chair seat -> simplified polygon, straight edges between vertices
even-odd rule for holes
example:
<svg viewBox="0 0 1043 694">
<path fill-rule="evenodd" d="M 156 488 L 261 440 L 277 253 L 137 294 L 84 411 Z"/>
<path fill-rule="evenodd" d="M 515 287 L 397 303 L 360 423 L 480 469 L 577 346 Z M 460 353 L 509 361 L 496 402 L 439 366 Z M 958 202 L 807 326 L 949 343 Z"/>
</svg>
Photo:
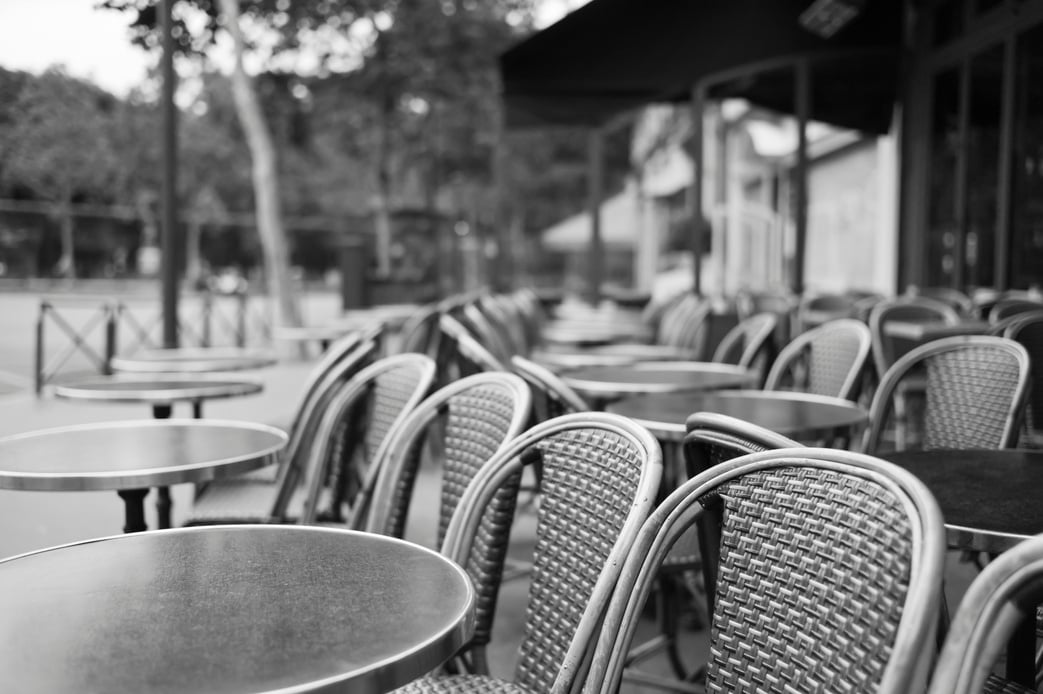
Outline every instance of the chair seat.
<svg viewBox="0 0 1043 694">
<path fill-rule="evenodd" d="M 522 694 L 533 694 L 529 690 L 509 682 L 489 676 L 479 675 L 451 675 L 453 676 L 425 677 L 414 681 L 396 690 L 395 694 Z"/>
<path fill-rule="evenodd" d="M 195 501 L 186 525 L 229 523 L 257 523 L 276 522 L 269 514 L 279 488 L 276 484 L 262 481 L 238 478 L 226 480 L 222 485 L 210 485 Z"/>
</svg>

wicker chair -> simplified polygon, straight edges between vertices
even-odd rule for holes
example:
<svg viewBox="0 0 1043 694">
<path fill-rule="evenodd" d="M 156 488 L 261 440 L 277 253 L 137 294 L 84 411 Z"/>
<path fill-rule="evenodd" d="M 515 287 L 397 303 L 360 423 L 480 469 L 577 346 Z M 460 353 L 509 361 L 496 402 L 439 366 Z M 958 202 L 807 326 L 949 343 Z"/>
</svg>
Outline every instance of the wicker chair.
<svg viewBox="0 0 1043 694">
<path fill-rule="evenodd" d="M 439 338 L 438 325 L 441 312 L 437 304 L 428 304 L 420 308 L 407 318 L 400 331 L 400 338 L 399 351 L 425 354 L 434 358 L 437 354 L 438 336 Z"/>
<path fill-rule="evenodd" d="M 1030 358 L 1023 346 L 1005 338 L 975 335 L 945 338 L 919 346 L 900 358 L 882 377 L 870 408 L 870 425 L 866 432 L 863 450 L 872 454 L 880 450 L 884 432 L 888 429 L 894 410 L 895 395 L 907 378 L 925 379 L 925 395 L 922 416 L 907 412 L 904 422 L 921 421 L 919 438 L 902 431 L 903 420 L 895 420 L 899 431 L 896 441 L 897 448 L 1002 448 L 1016 445 L 1022 416 L 1028 393 Z"/>
<path fill-rule="evenodd" d="M 543 366 L 524 357 L 516 355 L 511 359 L 511 365 L 515 373 L 521 377 L 531 388 L 533 395 L 533 424 L 566 414 L 589 411 L 592 409 L 578 393 L 564 382 L 558 375 Z"/>
<path fill-rule="evenodd" d="M 973 581 L 961 600 L 936 665 L 928 694 L 978 694 L 982 692 L 999 694 L 1034 693 L 1038 691 L 1000 678 L 990 673 L 1006 645 L 1021 624 L 1036 617 L 1036 606 L 1043 602 L 1043 534 L 1022 542 L 991 561 Z"/>
<path fill-rule="evenodd" d="M 962 316 L 969 316 L 973 314 L 974 308 L 974 303 L 971 297 L 966 293 L 951 287 L 918 287 L 912 286 L 907 289 L 906 296 L 911 297 L 918 297 L 930 299 L 944 303 Z"/>
<path fill-rule="evenodd" d="M 865 324 L 853 319 L 840 319 L 830 321 L 800 334 L 781 350 L 766 378 L 765 390 L 791 390 L 852 400 L 857 399 L 871 345 L 871 337 L 869 329 Z"/>
<path fill-rule="evenodd" d="M 470 303 L 459 312 L 458 320 L 467 327 L 472 336 L 501 363 L 506 363 L 516 351 L 510 337 L 507 333 L 506 328 L 491 319 L 488 314 L 475 303 Z"/>
<path fill-rule="evenodd" d="M 1025 424 L 1021 444 L 1036 448 L 1043 447 L 1043 310 L 1013 315 L 1002 336 L 1020 343 L 1027 351 L 1034 366 L 1030 374 L 1031 382 L 1024 420 Z"/>
<path fill-rule="evenodd" d="M 1010 316 L 1021 313 L 1025 313 L 1043 310 L 1043 302 L 1032 299 L 1024 298 L 1001 298 L 991 308 L 988 313 L 987 318 L 990 323 L 996 323 Z"/>
<path fill-rule="evenodd" d="M 439 372 L 439 384 L 443 385 L 465 376 L 486 371 L 510 371 L 500 360 L 481 344 L 461 322 L 449 315 L 442 315 L 439 320 L 440 338 L 439 351 L 437 360 Z"/>
<path fill-rule="evenodd" d="M 480 559 L 484 554 L 481 524 L 498 490 L 513 483 L 525 463 L 540 460 L 544 468 L 544 489 L 537 517 L 532 576 L 518 662 L 511 683 L 483 674 L 435 675 L 415 681 L 398 692 L 521 692 L 562 694 L 576 690 L 584 680 L 591 650 L 621 565 L 640 526 L 651 509 L 660 483 L 661 459 L 658 445 L 649 432 L 625 417 L 602 413 L 579 413 L 543 422 L 515 439 L 484 466 L 465 493 L 447 531 L 443 553 L 457 560 L 472 575 L 483 570 Z"/>
<path fill-rule="evenodd" d="M 706 692 L 785 692 L 806 691 L 896 694 L 923 691 L 934 650 L 944 558 L 944 533 L 940 511 L 928 490 L 916 478 L 876 458 L 838 450 L 805 448 L 755 453 L 718 464 L 686 482 L 668 497 L 645 523 L 622 571 L 602 628 L 585 692 L 617 692 L 628 650 L 660 565 L 674 543 L 711 508 L 717 508 L 721 537 L 706 679 Z"/>
<path fill-rule="evenodd" d="M 901 354 L 897 353 L 894 339 L 888 336 L 885 329 L 888 322 L 895 321 L 939 321 L 952 325 L 958 323 L 960 319 L 959 313 L 949 305 L 938 300 L 922 297 L 906 297 L 879 302 L 871 312 L 868 321 L 872 339 L 872 353 L 878 376 L 882 376 Z"/>
<path fill-rule="evenodd" d="M 353 335 L 344 338 L 331 346 L 326 353 L 328 359 L 324 358 L 310 373 L 305 386 L 305 393 L 290 425 L 287 445 L 280 453 L 277 463 L 251 472 L 231 477 L 215 479 L 197 486 L 194 500 L 205 507 L 213 502 L 200 500 L 213 495 L 241 495 L 258 493 L 257 489 L 236 489 L 243 485 L 268 485 L 274 488 L 285 467 L 303 465 L 308 456 L 322 413 L 341 386 L 373 360 L 379 347 L 375 341 L 360 339 Z M 349 347 L 343 355 L 339 351 L 344 345 Z M 220 492 L 225 487 L 233 491 Z M 257 513 L 264 514 L 259 508 Z"/>
<path fill-rule="evenodd" d="M 686 603 L 699 598 L 692 595 L 691 580 L 693 572 L 702 572 L 702 586 L 694 591 L 704 593 L 707 607 L 698 604 L 692 605 L 698 612 L 700 622 L 707 623 L 706 615 L 712 613 L 713 589 L 716 580 L 717 544 L 706 539 L 714 527 L 712 523 L 705 527 L 699 526 L 704 539 L 700 544 L 710 555 L 704 558 L 692 532 L 686 533 L 663 559 L 657 579 L 657 636 L 631 649 L 625 664 L 624 680 L 632 679 L 664 690 L 690 691 L 694 680 L 704 672 L 705 659 L 699 658 L 687 662 L 679 640 L 680 618 Z M 769 430 L 739 419 L 714 413 L 698 412 L 689 416 L 686 425 L 688 431 L 682 445 L 687 478 L 741 455 L 768 450 L 798 447 L 802 444 Z M 675 675 L 674 679 L 640 670 L 640 662 L 660 650 L 664 651 Z"/>
<path fill-rule="evenodd" d="M 404 354 L 383 358 L 362 369 L 346 381 L 338 381 L 321 411 L 321 418 L 306 451 L 281 468 L 277 481 L 271 484 L 245 482 L 239 485 L 209 489 L 195 500 L 187 525 L 253 522 L 285 522 L 295 519 L 303 523 L 314 523 L 318 517 L 321 492 L 328 481 L 332 492 L 330 520 L 341 521 L 341 503 L 350 503 L 354 516 L 364 510 L 366 499 L 376 478 L 376 469 L 368 463 L 380 459 L 380 449 L 389 435 L 428 392 L 434 379 L 435 365 L 431 358 L 418 354 Z"/>
<path fill-rule="evenodd" d="M 441 438 L 436 465 L 440 472 L 439 519 L 434 546 L 441 546 L 451 517 L 458 507 L 464 491 L 484 463 L 528 426 L 531 409 L 531 394 L 525 382 L 516 375 L 500 372 L 488 372 L 467 377 L 438 390 L 412 411 L 392 437 L 376 465 L 379 471 L 365 523 L 355 525 L 359 529 L 403 538 L 425 442 L 436 436 Z M 477 595 L 475 635 L 468 645 L 467 655 L 469 671 L 488 672 L 484 646 L 490 641 L 499 588 L 504 575 L 505 556 L 518 488 L 509 487 L 493 500 L 482 526 L 481 562 L 488 570 L 472 574 Z"/>
<path fill-rule="evenodd" d="M 742 320 L 721 339 L 712 357 L 713 362 L 733 364 L 752 369 L 759 374 L 758 385 L 763 383 L 770 365 L 774 359 L 776 348 L 773 339 L 778 323 L 778 316 L 770 312 L 762 312 Z"/>
</svg>

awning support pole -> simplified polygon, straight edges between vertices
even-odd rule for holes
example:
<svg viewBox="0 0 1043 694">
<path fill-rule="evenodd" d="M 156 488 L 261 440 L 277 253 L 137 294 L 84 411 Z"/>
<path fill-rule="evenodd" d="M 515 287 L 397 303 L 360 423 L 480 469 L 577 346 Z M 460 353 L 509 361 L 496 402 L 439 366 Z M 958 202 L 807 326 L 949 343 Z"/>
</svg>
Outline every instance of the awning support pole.
<svg viewBox="0 0 1043 694">
<path fill-rule="evenodd" d="M 704 244 L 705 227 L 703 209 L 704 146 L 703 139 L 703 121 L 707 88 L 704 83 L 697 83 L 693 88 L 690 102 L 691 134 L 689 145 L 693 169 L 690 197 L 691 203 L 691 250 L 693 266 L 693 292 L 697 295 L 701 295 L 701 279 L 702 251 Z"/>
<path fill-rule="evenodd" d="M 588 300 L 593 307 L 600 303 L 603 274 L 604 250 L 601 232 L 600 211 L 603 195 L 603 132 L 598 128 L 592 128 L 588 135 L 588 208 L 591 224 L 590 251 L 588 262 Z"/>
<path fill-rule="evenodd" d="M 808 212 L 808 155 L 807 124 L 809 119 L 811 90 L 810 61 L 806 58 L 801 58 L 795 64 L 795 100 L 798 125 L 798 145 L 794 179 L 795 225 L 796 229 L 795 250 L 792 279 L 792 290 L 798 297 L 804 292 L 804 280 L 806 245 Z"/>
<path fill-rule="evenodd" d="M 161 60 L 162 88 L 161 96 L 162 120 L 162 170 L 161 209 L 162 223 L 160 244 L 161 248 L 161 278 L 163 347 L 173 348 L 178 346 L 178 272 L 176 234 L 177 230 L 177 135 L 176 131 L 177 115 L 174 99 L 176 76 L 173 65 L 174 51 L 172 8 L 175 0 L 161 0 L 162 51 Z"/>
</svg>

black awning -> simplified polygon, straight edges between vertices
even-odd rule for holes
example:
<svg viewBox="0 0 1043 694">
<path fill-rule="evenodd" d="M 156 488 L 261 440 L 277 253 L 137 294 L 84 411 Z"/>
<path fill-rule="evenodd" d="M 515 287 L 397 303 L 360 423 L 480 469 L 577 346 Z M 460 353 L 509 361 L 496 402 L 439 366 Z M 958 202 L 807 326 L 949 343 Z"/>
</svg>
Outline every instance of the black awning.
<svg viewBox="0 0 1043 694">
<path fill-rule="evenodd" d="M 812 119 L 879 133 L 887 130 L 897 93 L 902 25 L 902 3 L 898 0 L 870 0 L 856 18 L 827 40 L 807 30 L 797 20 L 812 0 L 594 0 L 500 55 L 500 63 L 508 128 L 547 125 L 601 125 L 620 113 L 652 102 L 686 101 L 695 82 L 727 71 L 770 60 L 800 56 L 813 56 Z M 792 91 L 785 93 L 780 81 L 768 74 L 727 84 L 711 94 L 745 97 L 762 106 L 792 112 Z"/>
</svg>

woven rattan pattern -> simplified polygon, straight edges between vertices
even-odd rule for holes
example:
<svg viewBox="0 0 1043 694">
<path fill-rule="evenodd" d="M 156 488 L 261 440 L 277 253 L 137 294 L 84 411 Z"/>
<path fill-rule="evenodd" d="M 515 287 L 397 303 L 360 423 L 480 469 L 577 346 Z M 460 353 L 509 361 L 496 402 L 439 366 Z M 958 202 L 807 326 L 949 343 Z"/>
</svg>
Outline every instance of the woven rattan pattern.
<svg viewBox="0 0 1043 694">
<path fill-rule="evenodd" d="M 1023 686 L 1012 681 L 1006 680 L 995 675 L 989 675 L 985 683 L 983 694 L 1035 694 L 1035 690 Z"/>
<path fill-rule="evenodd" d="M 1019 364 L 1013 355 L 993 349 L 980 347 L 969 347 L 964 349 L 946 352 L 930 356 L 927 360 L 927 401 L 924 419 L 923 448 L 996 448 L 1003 445 L 1002 438 L 1011 403 L 1011 394 L 1015 392 L 1019 376 Z"/>
<path fill-rule="evenodd" d="M 641 461 L 629 441 L 620 435 L 600 430 L 572 430 L 547 439 L 542 445 L 543 483 L 537 519 L 536 542 L 526 618 L 526 632 L 521 644 L 515 682 L 535 692 L 549 691 L 602 568 L 628 514 L 641 474 Z"/>
<path fill-rule="evenodd" d="M 465 676 L 443 676 L 435 678 L 424 678 L 410 683 L 399 689 L 395 690 L 396 694 L 419 694 L 423 693 L 434 694 L 536 694 L 521 686 L 488 676 L 467 675 Z"/>
<path fill-rule="evenodd" d="M 722 536 L 721 561 L 707 682 L 709 692 L 873 692 L 886 664 L 900 615 L 909 577 L 910 531 L 903 508 L 884 490 L 869 482 L 823 470 L 783 468 L 751 474 L 721 489 L 726 515 Z"/>
<path fill-rule="evenodd" d="M 370 414 L 365 434 L 367 460 L 374 460 L 377 450 L 397 418 L 401 416 L 403 408 L 414 396 L 422 373 L 412 365 L 390 370 L 377 376 L 372 396 Z"/>
<path fill-rule="evenodd" d="M 810 357 L 808 367 L 808 378 L 805 392 L 812 394 L 840 397 L 845 397 L 844 386 L 857 359 L 861 343 L 859 337 L 848 330 L 825 330 L 810 346 Z"/>
</svg>

